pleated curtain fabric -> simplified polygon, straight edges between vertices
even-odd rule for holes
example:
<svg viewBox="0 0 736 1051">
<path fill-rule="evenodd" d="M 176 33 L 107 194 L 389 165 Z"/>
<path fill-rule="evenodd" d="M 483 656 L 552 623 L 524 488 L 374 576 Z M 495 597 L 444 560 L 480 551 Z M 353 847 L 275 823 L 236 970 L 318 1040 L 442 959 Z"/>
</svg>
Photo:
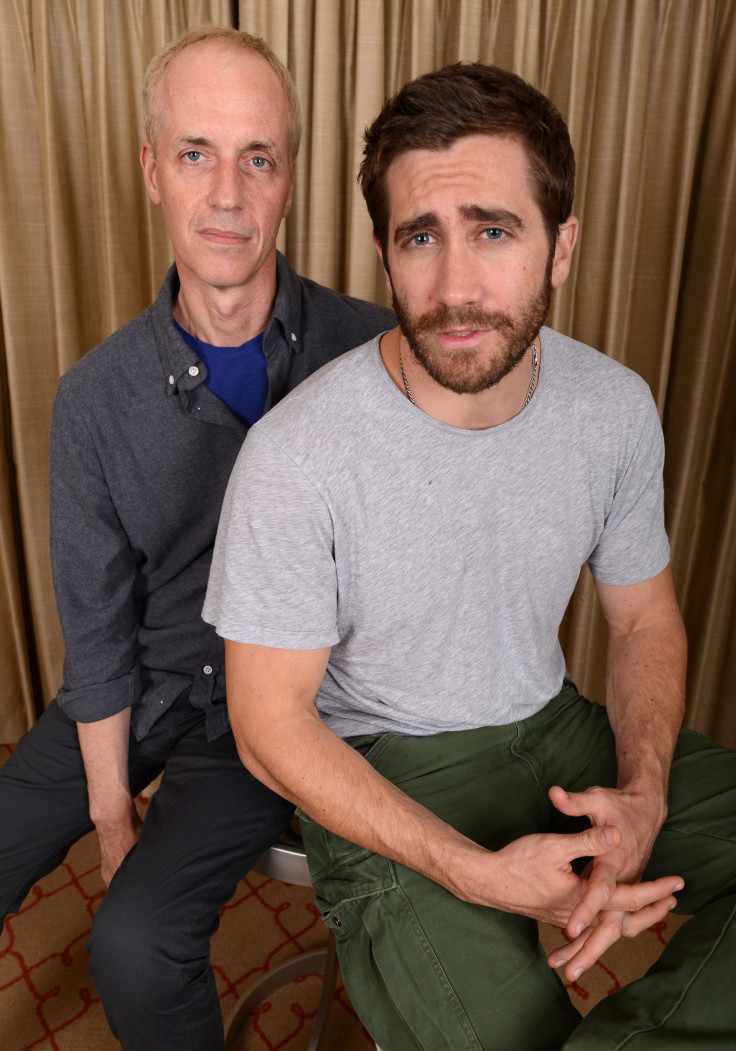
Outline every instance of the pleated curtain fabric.
<svg viewBox="0 0 736 1051">
<path fill-rule="evenodd" d="M 306 123 L 293 206 L 279 242 L 299 272 L 352 295 L 388 300 L 357 181 L 362 132 L 388 96 L 415 75 L 450 62 L 476 59 L 513 69 L 552 97 L 568 122 L 579 165 L 575 211 L 582 224 L 572 275 L 554 299 L 549 323 L 630 366 L 648 380 L 661 414 L 666 437 L 666 509 L 676 585 L 691 642 L 687 723 L 736 748 L 736 265 L 736 0 L 279 0 L 118 0 L 112 5 L 99 0 L 5 0 L 0 6 L 0 375 L 0 412 L 5 440 L 0 457 L 0 675 L 0 740 L 14 741 L 52 698 L 60 682 L 63 648 L 53 598 L 48 552 L 48 438 L 51 407 L 58 377 L 82 354 L 152 301 L 172 255 L 160 214 L 147 202 L 137 158 L 143 136 L 139 90 L 148 59 L 182 30 L 208 20 L 263 35 L 294 75 Z M 604 696 L 606 634 L 585 569 L 560 631 L 570 670 L 582 691 L 600 701 Z"/>
</svg>

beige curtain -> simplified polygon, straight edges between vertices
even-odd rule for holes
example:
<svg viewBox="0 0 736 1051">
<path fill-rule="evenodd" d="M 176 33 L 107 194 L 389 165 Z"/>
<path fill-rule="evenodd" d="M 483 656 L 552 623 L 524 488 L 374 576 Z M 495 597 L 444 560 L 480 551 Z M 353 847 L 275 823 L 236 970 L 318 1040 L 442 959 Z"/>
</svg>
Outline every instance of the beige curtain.
<svg viewBox="0 0 736 1051">
<path fill-rule="evenodd" d="M 736 647 L 735 638 L 736 448 L 736 332 L 736 137 L 734 133 L 736 0 L 335 0 L 177 0 L 129 0 L 107 5 L 101 0 L 3 0 L 0 10 L 0 301 L 3 397 L 0 403 L 5 444 L 0 464 L 0 613 L 4 618 L 0 662 L 6 687 L 0 700 L 0 740 L 14 740 L 53 695 L 60 679 L 62 650 L 51 589 L 47 550 L 47 424 L 57 377 L 83 352 L 150 302 L 171 255 L 159 215 L 147 203 L 136 161 L 141 136 L 139 90 L 147 59 L 164 41 L 202 20 L 237 25 L 265 36 L 294 74 L 304 111 L 306 134 L 299 161 L 296 198 L 280 242 L 298 270 L 324 283 L 372 299 L 386 296 L 356 178 L 363 131 L 387 96 L 413 75 L 458 59 L 480 59 L 514 69 L 553 97 L 568 121 L 580 165 L 576 210 L 583 224 L 572 277 L 556 297 L 550 323 L 628 364 L 648 380 L 662 415 L 667 443 L 667 510 L 675 577 L 691 644 L 688 723 L 736 747 Z M 562 637 L 571 670 L 583 691 L 602 699 L 605 635 L 586 570 L 563 625 Z"/>
</svg>

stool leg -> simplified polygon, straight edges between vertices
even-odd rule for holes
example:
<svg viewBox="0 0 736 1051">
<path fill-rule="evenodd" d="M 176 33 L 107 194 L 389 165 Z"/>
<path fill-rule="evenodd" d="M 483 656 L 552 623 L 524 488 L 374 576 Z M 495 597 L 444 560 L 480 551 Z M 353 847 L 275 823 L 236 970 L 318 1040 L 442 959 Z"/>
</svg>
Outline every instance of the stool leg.
<svg viewBox="0 0 736 1051">
<path fill-rule="evenodd" d="M 326 1027 L 327 1018 L 332 1002 L 337 978 L 338 968 L 336 949 L 336 942 L 334 934 L 330 928 L 327 945 L 323 984 L 319 1007 L 312 1034 L 307 1051 L 319 1051 Z"/>
<path fill-rule="evenodd" d="M 324 974 L 321 998 L 312 1036 L 307 1051 L 319 1051 L 336 982 L 338 967 L 334 934 L 330 930 L 327 947 L 303 952 L 277 965 L 252 984 L 244 995 L 237 1000 L 225 1023 L 225 1049 L 232 1048 L 235 1037 L 255 1008 L 273 992 L 300 977 L 323 970 Z"/>
</svg>

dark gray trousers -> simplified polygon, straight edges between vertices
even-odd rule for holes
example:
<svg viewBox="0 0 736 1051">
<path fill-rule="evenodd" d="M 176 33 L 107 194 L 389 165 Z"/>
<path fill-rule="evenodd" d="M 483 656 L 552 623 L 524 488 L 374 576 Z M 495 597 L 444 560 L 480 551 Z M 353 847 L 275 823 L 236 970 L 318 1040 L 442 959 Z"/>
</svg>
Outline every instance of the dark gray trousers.
<svg viewBox="0 0 736 1051">
<path fill-rule="evenodd" d="M 146 812 L 140 839 L 116 873 L 98 910 L 88 945 L 90 968 L 112 1030 L 126 1051 L 216 1051 L 224 1046 L 221 1011 L 209 959 L 209 941 L 219 925 L 219 910 L 258 857 L 275 841 L 292 814 L 292 806 L 261 784 L 241 765 L 231 732 L 210 743 L 206 740 L 203 713 L 189 704 L 187 692 L 164 714 L 141 743 L 131 737 L 129 766 L 132 791 L 137 793 L 163 770 L 163 779 Z M 62 862 L 70 846 L 90 829 L 86 780 L 75 725 L 53 702 L 0 771 L 0 916 L 18 909 L 32 885 Z"/>
</svg>

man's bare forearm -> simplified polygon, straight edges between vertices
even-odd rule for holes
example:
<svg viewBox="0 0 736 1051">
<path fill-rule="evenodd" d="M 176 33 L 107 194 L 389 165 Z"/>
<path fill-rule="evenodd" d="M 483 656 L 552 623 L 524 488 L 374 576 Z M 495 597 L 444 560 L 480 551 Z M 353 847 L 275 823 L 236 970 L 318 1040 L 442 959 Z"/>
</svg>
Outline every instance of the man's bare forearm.
<svg viewBox="0 0 736 1051">
<path fill-rule="evenodd" d="M 611 590 L 602 598 L 611 618 L 607 667 L 606 709 L 616 738 L 619 789 L 656 793 L 666 800 L 672 756 L 684 714 L 687 649 L 686 637 L 668 570 L 650 583 L 651 596 L 642 609 L 631 611 L 627 619 L 626 609 L 618 609 L 617 615 L 611 614 Z"/>
<path fill-rule="evenodd" d="M 91 818 L 95 823 L 125 806 L 131 799 L 128 770 L 128 753 L 131 710 L 126 708 L 112 716 L 98 721 L 76 724 L 87 778 Z"/>
<path fill-rule="evenodd" d="M 76 724 L 87 778 L 90 816 L 96 828 L 100 845 L 102 875 L 105 883 L 109 883 L 126 854 L 137 841 L 141 823 L 133 802 L 128 773 L 128 749 L 131 711 L 128 707 L 112 716 L 96 722 Z"/>
<path fill-rule="evenodd" d="M 666 796 L 673 753 L 684 714 L 686 658 L 686 646 L 682 622 L 678 619 L 631 636 L 610 640 L 608 665 L 607 708 L 616 739 L 619 788 L 655 786 Z"/>
</svg>

